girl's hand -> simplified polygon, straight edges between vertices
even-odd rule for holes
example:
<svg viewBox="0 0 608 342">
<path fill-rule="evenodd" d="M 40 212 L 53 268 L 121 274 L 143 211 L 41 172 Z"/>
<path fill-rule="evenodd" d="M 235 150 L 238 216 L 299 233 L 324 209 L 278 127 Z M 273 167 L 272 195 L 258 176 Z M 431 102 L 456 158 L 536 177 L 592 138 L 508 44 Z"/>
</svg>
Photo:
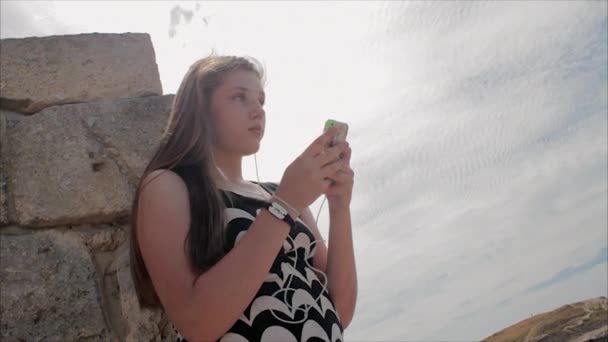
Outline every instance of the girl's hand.
<svg viewBox="0 0 608 342">
<path fill-rule="evenodd" d="M 331 180 L 331 176 L 336 174 L 339 169 L 344 166 L 331 161 L 337 159 L 346 152 L 345 146 L 339 146 L 326 148 L 337 133 L 337 129 L 334 128 L 324 133 L 312 142 L 301 155 L 288 166 L 284 173 L 279 186 L 276 191 L 276 195 L 284 199 L 300 213 L 315 201 L 320 195 L 325 193 L 330 186 Z"/>
<path fill-rule="evenodd" d="M 340 155 L 340 159 L 333 163 L 340 165 L 339 169 L 332 175 L 327 177 L 332 181 L 325 193 L 328 200 L 329 208 L 330 212 L 349 210 L 352 197 L 352 193 L 354 182 L 354 172 L 350 166 L 351 153 L 352 151 L 348 143 L 349 142 L 341 142 L 334 146 L 343 151 Z"/>
</svg>

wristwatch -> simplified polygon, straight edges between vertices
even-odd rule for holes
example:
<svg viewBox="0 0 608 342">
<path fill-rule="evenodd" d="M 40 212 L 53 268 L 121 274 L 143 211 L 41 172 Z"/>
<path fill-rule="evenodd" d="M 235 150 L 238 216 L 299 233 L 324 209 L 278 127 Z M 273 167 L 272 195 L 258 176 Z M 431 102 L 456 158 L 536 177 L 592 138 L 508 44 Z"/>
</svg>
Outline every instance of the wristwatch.
<svg viewBox="0 0 608 342">
<path fill-rule="evenodd" d="M 281 220 L 288 223 L 291 228 L 295 225 L 295 220 L 290 216 L 288 212 L 280 203 L 276 201 L 272 201 L 268 207 L 267 208 L 268 211 L 274 216 L 280 220 Z"/>
</svg>

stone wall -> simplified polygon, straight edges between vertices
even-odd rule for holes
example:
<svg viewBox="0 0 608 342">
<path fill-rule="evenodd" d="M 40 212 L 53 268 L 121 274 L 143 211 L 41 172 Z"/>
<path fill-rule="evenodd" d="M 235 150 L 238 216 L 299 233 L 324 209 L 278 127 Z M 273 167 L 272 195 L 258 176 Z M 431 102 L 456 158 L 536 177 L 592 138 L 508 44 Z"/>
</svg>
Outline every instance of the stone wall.
<svg viewBox="0 0 608 342">
<path fill-rule="evenodd" d="M 88 340 L 119 341 L 157 341 L 174 339 L 169 325 L 162 312 L 140 309 L 135 295 L 129 269 L 128 246 L 128 214 L 137 182 L 159 139 L 168 117 L 173 95 L 163 95 L 153 47 L 148 34 L 88 34 L 0 40 L 0 341 L 65 341 Z"/>
</svg>

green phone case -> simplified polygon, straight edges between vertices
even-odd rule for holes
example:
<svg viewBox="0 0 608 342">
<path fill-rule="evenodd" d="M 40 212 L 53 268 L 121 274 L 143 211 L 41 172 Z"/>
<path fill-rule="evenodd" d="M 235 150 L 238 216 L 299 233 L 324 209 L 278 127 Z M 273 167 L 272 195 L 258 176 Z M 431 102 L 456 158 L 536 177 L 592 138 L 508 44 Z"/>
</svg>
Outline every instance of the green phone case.
<svg viewBox="0 0 608 342">
<path fill-rule="evenodd" d="M 339 132 L 334 141 L 332 141 L 332 145 L 336 142 L 341 141 L 345 141 L 348 131 L 348 124 L 346 123 L 331 119 L 327 119 L 325 123 L 324 130 L 325 131 L 335 126 L 339 127 Z"/>
</svg>

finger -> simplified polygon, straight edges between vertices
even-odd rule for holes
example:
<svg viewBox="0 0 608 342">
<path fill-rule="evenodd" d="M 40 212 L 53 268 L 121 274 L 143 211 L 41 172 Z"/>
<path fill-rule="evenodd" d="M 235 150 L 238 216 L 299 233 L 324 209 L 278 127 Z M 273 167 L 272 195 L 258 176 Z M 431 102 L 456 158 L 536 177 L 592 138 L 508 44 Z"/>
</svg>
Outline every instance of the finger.
<svg viewBox="0 0 608 342">
<path fill-rule="evenodd" d="M 346 162 L 341 160 L 336 162 L 328 164 L 321 169 L 322 175 L 325 178 L 330 177 L 336 174 L 337 171 L 347 167 L 349 166 L 345 163 Z"/>
<path fill-rule="evenodd" d="M 303 153 L 304 154 L 312 156 L 316 156 L 324 149 L 328 146 L 333 138 L 334 138 L 338 131 L 337 127 L 332 127 L 314 140 L 306 149 Z"/>
<path fill-rule="evenodd" d="M 344 147 L 341 145 L 336 145 L 336 146 L 328 148 L 317 155 L 315 158 L 317 161 L 318 165 L 322 167 L 328 164 L 336 161 L 340 159 L 340 155 L 344 153 Z"/>
<path fill-rule="evenodd" d="M 344 160 L 348 163 L 350 164 L 352 152 L 352 150 L 349 145 L 348 147 L 347 145 L 346 151 L 342 152 L 344 153 L 340 155 L 340 158 Z"/>
<path fill-rule="evenodd" d="M 332 183 L 332 180 L 328 178 L 324 178 L 323 182 L 322 180 L 323 188 L 323 192 L 326 192 L 328 190 Z"/>
<path fill-rule="evenodd" d="M 350 182 L 353 180 L 354 174 L 351 169 L 348 170 L 344 171 L 343 170 L 339 170 L 334 178 L 334 180 L 341 183 L 345 183 Z"/>
<path fill-rule="evenodd" d="M 329 175 L 331 176 L 327 177 L 334 181 L 341 183 L 349 182 L 353 180 L 354 176 L 354 172 L 350 168 L 346 167 L 337 171 L 334 175 Z"/>
<path fill-rule="evenodd" d="M 350 148 L 348 142 L 340 142 L 334 146 L 327 149 L 322 153 L 320 153 L 317 157 L 318 164 L 322 167 L 330 163 L 332 163 L 345 158 L 342 156 L 347 156 Z"/>
</svg>

